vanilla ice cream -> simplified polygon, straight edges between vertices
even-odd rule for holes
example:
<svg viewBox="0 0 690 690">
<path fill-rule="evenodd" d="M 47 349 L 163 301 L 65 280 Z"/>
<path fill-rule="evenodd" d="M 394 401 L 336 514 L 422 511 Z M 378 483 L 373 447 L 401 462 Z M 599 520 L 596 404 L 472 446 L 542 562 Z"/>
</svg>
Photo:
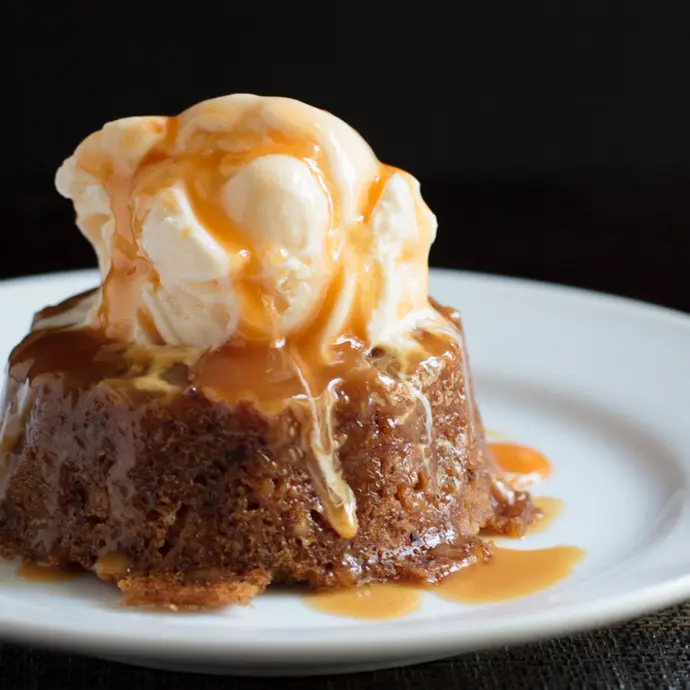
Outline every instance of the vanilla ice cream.
<svg viewBox="0 0 690 690">
<path fill-rule="evenodd" d="M 354 336 L 369 345 L 400 343 L 421 321 L 436 318 L 428 302 L 428 253 L 436 231 L 436 220 L 422 199 L 417 181 L 408 174 L 381 164 L 359 134 L 333 115 L 290 99 L 234 95 L 202 102 L 176 117 L 137 117 L 113 121 L 84 140 L 58 171 L 55 182 L 60 193 L 74 202 L 79 227 L 93 245 L 98 258 L 103 286 L 79 317 L 106 330 L 109 335 L 138 343 L 215 348 L 236 337 L 272 341 L 305 337 L 326 346 L 340 336 Z"/>
</svg>

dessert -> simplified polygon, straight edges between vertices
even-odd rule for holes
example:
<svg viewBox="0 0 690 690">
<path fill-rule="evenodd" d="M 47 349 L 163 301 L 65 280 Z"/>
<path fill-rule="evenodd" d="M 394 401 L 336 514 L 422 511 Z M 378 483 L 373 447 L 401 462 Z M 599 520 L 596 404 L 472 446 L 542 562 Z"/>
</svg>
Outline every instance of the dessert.
<svg viewBox="0 0 690 690">
<path fill-rule="evenodd" d="M 489 557 L 491 548 L 477 537 L 481 528 L 518 535 L 528 527 L 536 512 L 527 494 L 508 485 L 486 451 L 481 420 L 473 396 L 459 314 L 428 297 L 428 254 L 437 226 L 413 176 L 379 162 L 363 139 L 335 116 L 290 99 L 235 95 L 200 103 L 176 117 L 129 118 L 113 122 L 84 140 L 56 174 L 57 191 L 74 202 L 78 226 L 96 250 L 101 286 L 36 314 L 29 334 L 11 353 L 3 394 L 0 457 L 0 547 L 3 555 L 48 565 L 78 565 L 119 586 L 127 604 L 204 607 L 246 602 L 271 583 L 305 583 L 317 589 L 391 580 L 433 582 L 477 559 Z"/>
</svg>

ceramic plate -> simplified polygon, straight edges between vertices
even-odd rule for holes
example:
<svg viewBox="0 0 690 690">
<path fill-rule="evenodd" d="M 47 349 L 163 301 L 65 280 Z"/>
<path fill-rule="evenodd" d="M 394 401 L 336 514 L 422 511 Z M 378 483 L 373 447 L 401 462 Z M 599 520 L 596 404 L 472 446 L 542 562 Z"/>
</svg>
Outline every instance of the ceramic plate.
<svg viewBox="0 0 690 690">
<path fill-rule="evenodd" d="M 529 549 L 565 544 L 581 546 L 587 554 L 566 580 L 535 595 L 503 603 L 470 606 L 450 603 L 425 592 L 421 608 L 407 617 L 391 621 L 367 621 L 329 616 L 308 608 L 297 592 L 270 592 L 258 598 L 253 608 L 231 608 L 214 613 L 157 613 L 117 608 L 118 592 L 90 577 L 62 582 L 42 583 L 18 579 L 15 564 L 0 564 L 0 634 L 4 639 L 50 646 L 149 666 L 221 673 L 276 675 L 344 672 L 411 664 L 469 651 L 573 632 L 642 614 L 690 598 L 690 316 L 618 298 L 528 281 L 434 270 L 431 292 L 440 302 L 457 306 L 463 314 L 479 404 L 487 427 L 546 454 L 554 464 L 551 478 L 535 487 L 535 493 L 561 498 L 564 512 L 547 530 L 510 546 Z M 0 283 L 0 306 L 3 316 L 0 351 L 3 360 L 28 326 L 31 311 L 95 284 L 95 273 L 79 272 Z"/>
</svg>

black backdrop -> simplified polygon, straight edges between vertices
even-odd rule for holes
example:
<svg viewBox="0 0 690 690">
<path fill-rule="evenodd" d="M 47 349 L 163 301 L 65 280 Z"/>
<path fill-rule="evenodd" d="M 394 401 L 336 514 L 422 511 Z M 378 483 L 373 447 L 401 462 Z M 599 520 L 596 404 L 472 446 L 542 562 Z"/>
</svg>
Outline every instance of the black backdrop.
<svg viewBox="0 0 690 690">
<path fill-rule="evenodd" d="M 52 188 L 53 172 L 81 139 L 109 119 L 132 114 L 173 114 L 203 98 L 239 91 L 292 96 L 333 111 L 362 132 L 381 159 L 412 171 L 421 181 L 424 196 L 439 217 L 440 229 L 432 264 L 525 276 L 607 290 L 690 310 L 690 41 L 690 5 L 656 4 L 637 10 L 619 3 L 601 3 L 591 11 L 579 5 L 567 13 L 560 2 L 528 17 L 523 6 L 505 11 L 494 6 L 486 17 L 469 16 L 461 6 L 429 1 L 404 11 L 402 3 L 322 4 L 309 14 L 292 6 L 282 15 L 263 4 L 242 11 L 230 2 L 161 3 L 5 1 L 2 11 L 9 60 L 3 81 L 11 99 L 4 109 L 1 277 L 93 265 L 90 249 L 72 225 L 71 207 Z"/>
</svg>

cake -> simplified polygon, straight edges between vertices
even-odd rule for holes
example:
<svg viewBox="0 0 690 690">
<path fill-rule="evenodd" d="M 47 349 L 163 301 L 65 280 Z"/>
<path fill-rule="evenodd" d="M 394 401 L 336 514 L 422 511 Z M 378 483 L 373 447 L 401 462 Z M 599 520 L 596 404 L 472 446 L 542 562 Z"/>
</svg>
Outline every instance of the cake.
<svg viewBox="0 0 690 690">
<path fill-rule="evenodd" d="M 84 141 L 57 172 L 57 188 L 75 204 L 78 226 L 96 249 L 101 278 L 99 287 L 35 314 L 30 332 L 11 354 L 3 393 L 0 456 L 0 553 L 45 565 L 81 566 L 122 589 L 124 604 L 204 608 L 248 601 L 272 583 L 303 584 L 316 588 L 351 586 L 376 581 L 433 582 L 479 558 L 489 558 L 491 546 L 479 537 L 480 529 L 519 536 L 536 514 L 528 494 L 513 489 L 501 476 L 486 450 L 482 422 L 475 403 L 460 316 L 428 297 L 428 254 L 437 226 L 413 176 L 379 162 L 361 136 L 334 116 L 296 101 L 241 94 L 203 102 L 175 117 L 128 118 L 110 123 Z"/>
</svg>

